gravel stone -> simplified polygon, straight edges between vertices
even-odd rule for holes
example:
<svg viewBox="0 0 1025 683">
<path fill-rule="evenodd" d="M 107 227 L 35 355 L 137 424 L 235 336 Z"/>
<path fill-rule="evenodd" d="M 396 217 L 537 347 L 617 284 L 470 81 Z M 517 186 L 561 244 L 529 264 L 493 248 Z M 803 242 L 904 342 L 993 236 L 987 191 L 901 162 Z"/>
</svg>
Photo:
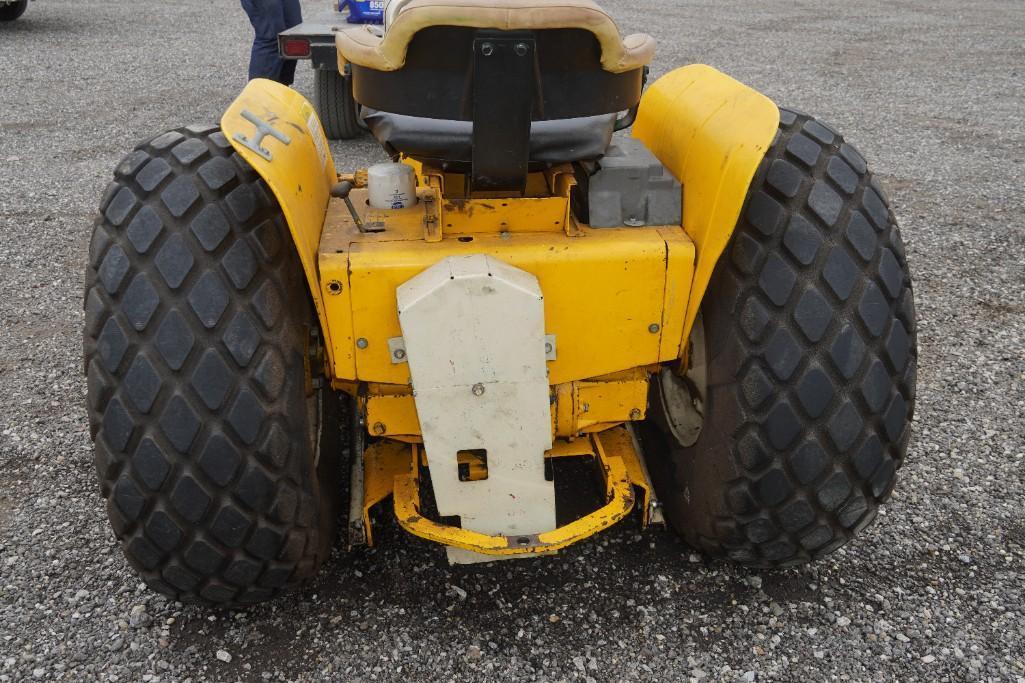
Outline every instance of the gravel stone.
<svg viewBox="0 0 1025 683">
<path fill-rule="evenodd" d="M 119 551 L 97 491 L 82 377 L 82 282 L 94 215 L 115 168 L 138 142 L 187 123 L 215 123 L 245 83 L 252 30 L 236 0 L 193 2 L 33 2 L 20 21 L 0 26 L 0 533 L 0 681 L 123 681 L 686 681 L 704 671 L 714 681 L 1016 681 L 1025 679 L 1025 333 L 1025 66 L 1025 5 L 1018 0 L 936 0 L 927 3 L 847 2 L 601 0 L 625 33 L 649 32 L 660 42 L 651 78 L 689 62 L 709 63 L 785 105 L 813 113 L 844 134 L 844 161 L 856 168 L 868 159 L 902 227 L 920 321 L 918 399 L 908 458 L 890 502 L 857 540 L 815 565 L 758 574 L 697 557 L 666 531 L 639 532 L 636 516 L 553 557 L 466 567 L 447 567 L 442 549 L 403 533 L 384 504 L 376 517 L 377 548 L 346 552 L 341 542 L 317 581 L 296 594 L 238 613 L 178 604 L 145 591 Z M 386 157 L 367 137 L 331 146 L 340 170 L 363 167 Z M 165 237 L 140 223 L 129 246 L 154 258 Z M 222 240 L 215 215 L 192 225 L 210 250 Z M 300 63 L 296 90 L 313 93 L 311 68 Z M 117 217 L 134 199 L 112 197 L 107 209 Z M 219 182 L 213 166 L 201 182 Z M 324 3 L 303 0 L 308 14 Z M 190 196 L 168 196 L 177 207 Z M 843 253 L 860 265 L 856 248 Z"/>
<path fill-rule="evenodd" d="M 144 605 L 134 605 L 130 612 L 129 625 L 133 628 L 141 628 L 149 625 L 151 621 L 151 617 L 147 613 Z"/>
</svg>

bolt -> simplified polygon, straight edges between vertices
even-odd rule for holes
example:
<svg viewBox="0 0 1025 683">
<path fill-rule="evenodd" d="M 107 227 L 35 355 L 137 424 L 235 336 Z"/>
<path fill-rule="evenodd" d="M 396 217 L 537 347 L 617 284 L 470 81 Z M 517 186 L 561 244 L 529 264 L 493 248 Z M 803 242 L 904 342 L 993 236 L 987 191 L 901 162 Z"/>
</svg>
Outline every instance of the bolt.
<svg viewBox="0 0 1025 683">
<path fill-rule="evenodd" d="M 660 330 L 660 325 L 656 323 L 652 323 L 648 328 L 649 332 L 653 334 L 657 334 Z"/>
<path fill-rule="evenodd" d="M 472 388 L 472 393 L 476 396 L 482 396 L 485 392 L 485 386 L 481 383 L 476 383 Z"/>
<path fill-rule="evenodd" d="M 639 408 L 635 408 L 631 410 L 629 415 L 631 420 L 635 421 L 640 420 L 641 416 L 641 412 Z"/>
<path fill-rule="evenodd" d="M 545 350 L 546 354 L 551 354 L 553 351 L 553 346 L 551 342 L 546 342 L 545 345 Z"/>
<path fill-rule="evenodd" d="M 490 57 L 494 52 L 494 48 L 493 44 L 489 43 L 484 43 L 481 47 L 481 51 L 482 55 L 486 57 Z"/>
<path fill-rule="evenodd" d="M 341 282 L 337 280 L 332 280 L 327 283 L 327 288 L 330 295 L 336 295 L 340 294 L 343 290 L 343 286 Z"/>
<path fill-rule="evenodd" d="M 514 51 L 517 56 L 523 57 L 528 53 L 529 49 L 527 44 L 523 43 L 519 43 L 514 46 Z"/>
<path fill-rule="evenodd" d="M 360 349 L 366 349 L 368 346 L 368 340 L 362 337 L 357 339 L 356 346 Z"/>
<path fill-rule="evenodd" d="M 403 360 L 406 356 L 406 350 L 399 348 L 394 351 L 393 355 L 395 359 L 399 360 Z"/>
<path fill-rule="evenodd" d="M 380 422 L 375 422 L 372 428 L 373 433 L 378 436 L 384 435 L 386 432 L 386 426 Z"/>
</svg>

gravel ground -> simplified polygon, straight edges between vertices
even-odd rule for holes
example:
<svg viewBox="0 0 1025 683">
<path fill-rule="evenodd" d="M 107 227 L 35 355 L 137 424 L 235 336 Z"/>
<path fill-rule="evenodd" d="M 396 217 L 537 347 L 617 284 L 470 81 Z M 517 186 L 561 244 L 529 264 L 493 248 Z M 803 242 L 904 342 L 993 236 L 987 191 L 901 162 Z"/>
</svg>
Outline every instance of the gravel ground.
<svg viewBox="0 0 1025 683">
<path fill-rule="evenodd" d="M 869 157 L 892 198 L 906 238 L 920 316 L 919 404 L 909 460 L 886 513 L 854 543 L 814 567 L 758 574 L 704 561 L 662 531 L 639 535 L 635 519 L 553 558 L 472 568 L 447 568 L 442 551 L 384 523 L 379 549 L 336 554 L 318 581 L 302 592 L 245 612 L 220 612 L 172 603 L 140 587 L 117 547 L 97 493 L 85 416 L 81 353 L 81 285 L 93 211 L 117 161 L 137 140 L 183 123 L 215 121 L 243 84 L 250 29 L 236 1 L 224 0 L 40 1 L 17 23 L 0 27 L 0 680 L 84 680 L 286 679 L 387 680 L 1025 680 L 1025 517 L 1022 486 L 1025 449 L 1025 5 L 1019 1 L 843 2 L 613 0 L 607 3 L 626 31 L 648 30 L 661 41 L 655 73 L 695 60 L 716 65 L 776 99 L 833 121 Z M 340 166 L 359 166 L 381 156 L 372 143 L 335 146 Z M 310 93 L 313 80 L 304 66 L 297 88 Z"/>
</svg>

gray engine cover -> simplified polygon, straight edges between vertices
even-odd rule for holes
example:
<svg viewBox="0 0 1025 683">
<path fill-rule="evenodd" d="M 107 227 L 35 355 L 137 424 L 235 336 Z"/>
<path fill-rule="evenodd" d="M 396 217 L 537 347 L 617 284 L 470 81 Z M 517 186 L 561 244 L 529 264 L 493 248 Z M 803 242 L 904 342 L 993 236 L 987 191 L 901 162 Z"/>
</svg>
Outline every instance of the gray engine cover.
<svg viewBox="0 0 1025 683">
<path fill-rule="evenodd" d="M 590 227 L 607 228 L 627 226 L 680 225 L 682 221 L 682 186 L 647 148 L 635 138 L 627 137 L 615 140 L 599 163 L 601 168 L 589 178 L 588 192 Z"/>
</svg>

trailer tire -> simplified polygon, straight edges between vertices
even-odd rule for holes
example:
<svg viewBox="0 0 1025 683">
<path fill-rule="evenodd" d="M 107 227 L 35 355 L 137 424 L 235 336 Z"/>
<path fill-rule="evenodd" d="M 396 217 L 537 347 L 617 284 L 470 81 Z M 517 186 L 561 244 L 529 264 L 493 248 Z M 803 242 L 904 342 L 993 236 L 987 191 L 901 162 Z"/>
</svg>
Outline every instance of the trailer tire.
<svg viewBox="0 0 1025 683">
<path fill-rule="evenodd" d="M 315 69 L 315 98 L 316 108 L 327 137 L 332 140 L 344 140 L 356 138 L 363 132 L 358 117 L 358 105 L 353 98 L 351 78 L 333 69 Z"/>
<path fill-rule="evenodd" d="M 14 21 L 24 14 L 28 6 L 28 0 L 19 0 L 11 4 L 0 6 L 0 22 L 5 22 Z"/>
<path fill-rule="evenodd" d="M 702 306 L 706 382 L 701 399 L 700 433 L 686 446 L 667 427 L 670 384 L 658 375 L 652 383 L 652 418 L 642 431 L 649 449 L 647 459 L 667 520 L 684 540 L 707 553 L 754 567 L 787 566 L 818 558 L 840 547 L 875 518 L 878 506 L 889 496 L 907 449 L 914 401 L 917 353 L 915 311 L 905 254 L 892 211 L 860 154 L 830 128 L 805 115 L 782 109 L 778 135 L 756 174 L 730 244 L 716 268 Z"/>
<path fill-rule="evenodd" d="M 177 600 L 241 606 L 269 599 L 313 576 L 331 550 L 338 502 L 339 417 L 334 393 L 315 389 L 317 324 L 303 272 L 282 212 L 269 189 L 217 128 L 190 127 L 164 133 L 139 146 L 120 163 L 101 203 L 92 238 L 86 278 L 84 351 L 90 428 L 95 446 L 95 463 L 110 522 L 129 561 L 150 587 Z"/>
</svg>

